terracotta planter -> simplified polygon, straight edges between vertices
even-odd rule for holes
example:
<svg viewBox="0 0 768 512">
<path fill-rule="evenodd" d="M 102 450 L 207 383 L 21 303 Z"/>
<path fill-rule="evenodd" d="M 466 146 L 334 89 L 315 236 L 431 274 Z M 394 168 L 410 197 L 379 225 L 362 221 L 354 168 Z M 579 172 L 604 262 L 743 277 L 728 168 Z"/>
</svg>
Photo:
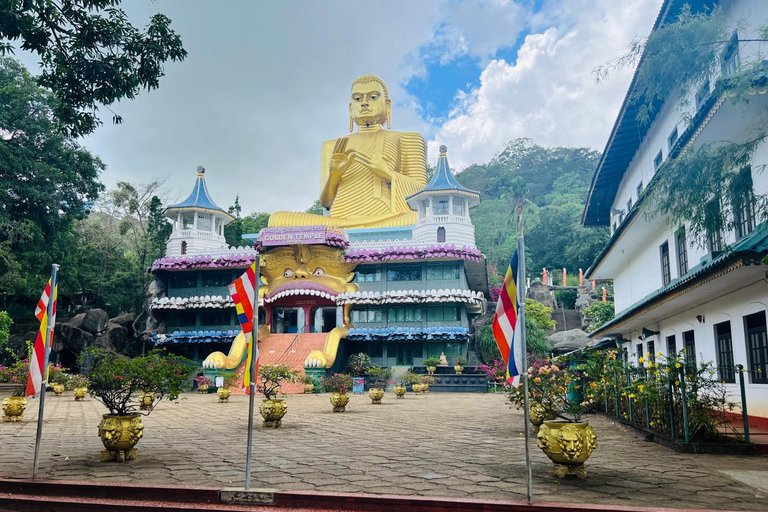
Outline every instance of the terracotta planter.
<svg viewBox="0 0 768 512">
<path fill-rule="evenodd" d="M 77 387 L 73 389 L 73 393 L 76 401 L 83 401 L 85 400 L 85 396 L 87 392 L 87 387 Z"/>
<path fill-rule="evenodd" d="M 369 396 L 372 402 L 372 404 L 381 404 L 381 401 L 384 396 L 384 390 L 380 388 L 373 388 L 369 390 Z"/>
<path fill-rule="evenodd" d="M 12 422 L 23 421 L 23 414 L 27 404 L 26 398 L 22 396 L 23 397 L 7 397 L 3 399 L 2 404 L 3 415 L 2 418 L 2 422 Z"/>
<path fill-rule="evenodd" d="M 559 479 L 571 474 L 582 480 L 587 477 L 587 471 L 584 463 L 597 446 L 597 439 L 593 429 L 588 423 L 570 423 L 558 421 L 544 421 L 539 430 L 537 438 L 539 448 L 554 462 L 554 472 Z"/>
<path fill-rule="evenodd" d="M 105 448 L 101 454 L 101 461 L 107 461 L 114 460 L 119 462 L 123 462 L 127 460 L 134 460 L 137 456 L 137 451 L 134 447 L 143 436 L 144 426 L 142 422 L 140 414 L 135 414 L 123 416 L 118 416 L 104 413 L 103 418 L 98 427 L 98 434 Z"/>
<path fill-rule="evenodd" d="M 454 368 L 455 373 L 461 375 L 464 369 L 464 366 L 459 365 L 455 365 Z"/>
<path fill-rule="evenodd" d="M 62 384 L 52 384 L 51 386 L 55 394 L 55 396 L 59 397 L 63 396 L 63 394 L 65 390 L 65 386 Z"/>
<path fill-rule="evenodd" d="M 260 413 L 264 419 L 262 426 L 265 428 L 279 428 L 282 424 L 282 419 L 287 412 L 287 404 L 284 399 L 263 399 L 262 403 L 259 409 Z"/>
<path fill-rule="evenodd" d="M 330 401 L 333 406 L 333 412 L 338 412 L 342 413 L 345 412 L 345 407 L 349 402 L 350 398 L 347 393 L 331 393 Z"/>
<path fill-rule="evenodd" d="M 308 384 L 304 384 L 304 393 L 306 394 L 310 394 L 314 392 L 314 384 L 312 383 L 306 383 Z"/>
<path fill-rule="evenodd" d="M 404 386 L 395 386 L 394 388 L 394 392 L 398 399 L 402 399 L 406 393 L 406 387 Z"/>
<path fill-rule="evenodd" d="M 226 403 L 230 397 L 231 395 L 231 391 L 229 388 L 223 387 L 219 387 L 217 390 L 217 395 L 220 403 Z"/>
</svg>

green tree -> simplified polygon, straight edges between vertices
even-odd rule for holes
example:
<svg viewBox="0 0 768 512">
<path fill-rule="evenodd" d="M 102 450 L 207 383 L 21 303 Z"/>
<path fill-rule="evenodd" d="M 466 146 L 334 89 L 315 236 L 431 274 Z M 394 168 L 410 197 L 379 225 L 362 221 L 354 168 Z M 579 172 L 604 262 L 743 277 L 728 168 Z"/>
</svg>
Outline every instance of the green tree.
<svg viewBox="0 0 768 512">
<path fill-rule="evenodd" d="M 39 56 L 42 72 L 37 80 L 39 84 L 51 90 L 59 101 L 52 105 L 56 120 L 70 135 L 81 136 L 92 132 L 100 122 L 96 115 L 99 105 L 108 105 L 125 98 L 133 99 L 142 89 L 149 90 L 159 87 L 159 80 L 164 74 L 163 64 L 167 61 L 183 61 L 187 54 L 182 45 L 181 38 L 170 28 L 171 20 L 162 14 L 153 14 L 143 31 L 130 24 L 123 10 L 116 8 L 122 0 L 6 0 L 0 3 L 0 55 L 14 52 L 14 44 Z M 115 114 L 114 121 L 119 123 L 122 119 Z"/>
<path fill-rule="evenodd" d="M 224 229 L 224 234 L 226 242 L 229 246 L 236 247 L 244 247 L 251 244 L 242 238 L 243 235 L 257 233 L 262 229 L 268 225 L 270 214 L 265 212 L 254 212 L 245 217 L 241 217 L 242 208 L 239 202 L 239 196 L 236 196 L 234 204 L 228 209 L 229 213 L 235 217 L 235 220 L 228 224 Z"/>
<path fill-rule="evenodd" d="M 325 210 L 321 203 L 320 203 L 319 199 L 315 200 L 313 204 L 304 212 L 317 215 L 323 215 Z"/>
</svg>

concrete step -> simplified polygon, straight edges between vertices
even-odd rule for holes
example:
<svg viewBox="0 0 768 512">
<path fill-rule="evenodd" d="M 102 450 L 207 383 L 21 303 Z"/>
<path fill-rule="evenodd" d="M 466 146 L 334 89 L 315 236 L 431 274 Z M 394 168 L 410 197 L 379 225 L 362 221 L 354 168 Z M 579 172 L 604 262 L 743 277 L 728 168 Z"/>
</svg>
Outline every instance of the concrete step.
<svg viewBox="0 0 768 512">
<path fill-rule="evenodd" d="M 552 314 L 552 319 L 556 322 L 556 326 L 555 330 L 558 332 L 582 328 L 581 317 L 577 309 L 566 309 L 558 308 Z"/>
</svg>

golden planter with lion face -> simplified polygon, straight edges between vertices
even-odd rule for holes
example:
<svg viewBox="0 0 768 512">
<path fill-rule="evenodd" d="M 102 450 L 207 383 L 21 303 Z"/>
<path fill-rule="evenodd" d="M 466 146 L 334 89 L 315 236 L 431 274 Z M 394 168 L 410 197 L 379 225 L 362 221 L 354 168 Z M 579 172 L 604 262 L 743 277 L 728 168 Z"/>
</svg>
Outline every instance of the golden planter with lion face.
<svg viewBox="0 0 768 512">
<path fill-rule="evenodd" d="M 571 423 L 556 421 L 545 421 L 540 427 L 537 438 L 539 448 L 554 462 L 555 474 L 561 478 L 571 473 L 579 478 L 586 478 L 587 472 L 584 463 L 590 456 L 593 451 L 597 446 L 597 438 L 591 426 L 586 423 Z"/>
</svg>

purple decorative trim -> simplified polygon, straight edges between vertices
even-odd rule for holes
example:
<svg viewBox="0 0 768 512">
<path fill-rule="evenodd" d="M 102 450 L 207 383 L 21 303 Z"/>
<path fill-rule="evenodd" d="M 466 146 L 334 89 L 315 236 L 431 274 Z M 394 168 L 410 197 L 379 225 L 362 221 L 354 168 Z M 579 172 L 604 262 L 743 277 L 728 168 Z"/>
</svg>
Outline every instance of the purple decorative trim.
<svg viewBox="0 0 768 512">
<path fill-rule="evenodd" d="M 255 248 L 260 251 L 266 247 L 290 245 L 302 245 L 321 244 L 346 249 L 349 245 L 345 235 L 343 229 L 324 226 L 302 226 L 298 227 L 269 227 L 263 228 L 260 232 L 255 245 Z"/>
<path fill-rule="evenodd" d="M 155 272 L 159 270 L 183 270 L 213 268 L 245 268 L 251 265 L 255 260 L 256 255 L 252 253 L 232 253 L 234 254 L 212 255 L 190 255 L 174 257 L 165 257 L 154 261 L 149 272 Z"/>
<path fill-rule="evenodd" d="M 446 245 L 437 245 L 425 247 L 394 247 L 381 250 L 370 250 L 366 249 L 352 250 L 346 254 L 345 259 L 348 262 L 380 262 L 394 260 L 417 260 L 433 258 L 452 258 L 465 259 L 475 261 L 480 261 L 482 254 L 478 249 L 467 247 L 457 248 L 454 244 Z"/>
</svg>

